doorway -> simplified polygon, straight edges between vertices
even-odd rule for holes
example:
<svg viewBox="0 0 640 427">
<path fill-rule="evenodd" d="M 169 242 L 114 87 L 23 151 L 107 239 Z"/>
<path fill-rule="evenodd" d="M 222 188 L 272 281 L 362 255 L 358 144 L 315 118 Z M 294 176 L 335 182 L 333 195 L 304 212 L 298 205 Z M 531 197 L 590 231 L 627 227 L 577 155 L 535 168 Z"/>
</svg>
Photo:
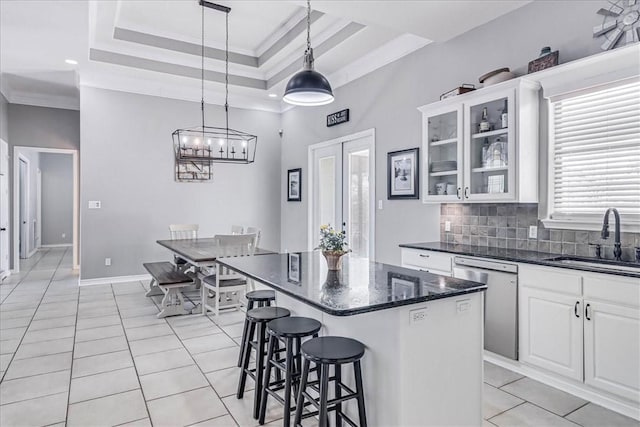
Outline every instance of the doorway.
<svg viewBox="0 0 640 427">
<path fill-rule="evenodd" d="M 10 260 L 9 256 L 10 252 L 9 235 L 9 173 L 9 152 L 8 143 L 0 138 L 0 281 L 8 276 L 10 269 Z"/>
<path fill-rule="evenodd" d="M 311 174 L 310 191 L 311 197 L 309 220 L 309 234 L 310 250 L 318 245 L 320 225 L 331 224 L 335 229 L 344 231 L 353 257 L 374 259 L 375 241 L 375 136 L 374 128 L 360 133 L 309 146 L 309 163 Z"/>
<path fill-rule="evenodd" d="M 30 254 L 29 239 L 29 230 L 28 223 L 30 215 L 29 212 L 29 175 L 30 163 L 28 159 L 20 155 L 18 159 L 19 163 L 19 195 L 18 199 L 19 211 L 19 255 L 21 259 L 28 259 Z"/>
</svg>

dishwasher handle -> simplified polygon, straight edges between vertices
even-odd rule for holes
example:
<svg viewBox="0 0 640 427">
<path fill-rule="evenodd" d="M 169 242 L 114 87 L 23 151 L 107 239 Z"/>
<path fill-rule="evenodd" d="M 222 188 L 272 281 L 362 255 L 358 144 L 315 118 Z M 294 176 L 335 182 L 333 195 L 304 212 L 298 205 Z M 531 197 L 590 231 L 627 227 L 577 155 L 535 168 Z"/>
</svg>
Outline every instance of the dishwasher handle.
<svg viewBox="0 0 640 427">
<path fill-rule="evenodd" d="M 456 256 L 454 259 L 454 265 L 472 267 L 489 270 L 498 271 L 509 273 L 517 274 L 518 270 L 518 266 L 515 264 L 511 264 L 481 259 L 469 258 Z"/>
</svg>

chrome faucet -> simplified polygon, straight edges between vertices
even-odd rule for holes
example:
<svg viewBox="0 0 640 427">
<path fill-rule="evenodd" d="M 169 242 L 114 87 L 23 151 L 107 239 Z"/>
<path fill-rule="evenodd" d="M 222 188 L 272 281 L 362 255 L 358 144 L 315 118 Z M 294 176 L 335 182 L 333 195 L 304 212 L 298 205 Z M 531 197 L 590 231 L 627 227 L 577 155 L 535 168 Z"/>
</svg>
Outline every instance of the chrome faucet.
<svg viewBox="0 0 640 427">
<path fill-rule="evenodd" d="M 609 236 L 609 218 L 610 212 L 614 212 L 615 222 L 615 233 L 614 256 L 616 261 L 621 261 L 622 250 L 620 240 L 620 217 L 618 212 L 616 208 L 608 208 L 604 216 L 601 237 L 603 239 L 607 239 Z"/>
</svg>

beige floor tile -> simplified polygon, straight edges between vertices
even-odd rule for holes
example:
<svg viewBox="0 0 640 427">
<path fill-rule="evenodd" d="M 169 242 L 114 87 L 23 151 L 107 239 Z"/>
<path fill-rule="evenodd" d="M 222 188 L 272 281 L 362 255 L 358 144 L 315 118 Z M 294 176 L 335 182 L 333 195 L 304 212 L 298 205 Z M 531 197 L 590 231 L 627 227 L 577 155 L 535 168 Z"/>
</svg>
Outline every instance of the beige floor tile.
<svg viewBox="0 0 640 427">
<path fill-rule="evenodd" d="M 58 318 L 63 317 L 67 317 L 76 314 L 76 309 L 59 309 L 55 310 L 42 311 L 38 310 L 35 314 L 33 318 L 35 320 L 41 320 Z"/>
<path fill-rule="evenodd" d="M 82 319 L 78 319 L 76 326 L 77 330 L 89 329 L 108 326 L 116 325 L 120 325 L 121 323 L 119 316 L 117 315 L 111 315 L 89 318 Z"/>
<path fill-rule="evenodd" d="M 143 340 L 134 341 L 130 343 L 131 352 L 134 357 L 141 355 L 155 353 L 180 348 L 182 348 L 182 344 L 178 338 L 172 335 L 167 336 L 157 337 Z"/>
<path fill-rule="evenodd" d="M 113 426 L 133 421 L 142 419 L 148 416 L 141 390 L 135 390 L 69 405 L 69 410 L 67 422 L 68 427 L 79 426 L 77 427 L 98 426 Z"/>
<path fill-rule="evenodd" d="M 63 371 L 4 381 L 0 385 L 0 403 L 5 404 L 46 396 L 67 391 L 69 386 L 70 376 L 70 370 Z"/>
<path fill-rule="evenodd" d="M 253 417 L 253 396 L 245 395 L 245 398 L 241 399 L 237 399 L 236 396 L 230 396 L 222 399 L 229 412 L 238 424 L 241 427 L 251 427 L 259 425 L 257 421 Z M 283 417 L 283 406 L 273 399 L 269 399 L 265 419 L 266 424 L 267 423 L 284 418 Z"/>
<path fill-rule="evenodd" d="M 196 354 L 193 357 L 196 362 L 205 373 L 232 367 L 237 367 L 237 363 L 240 349 L 237 345 L 229 348 Z"/>
<path fill-rule="evenodd" d="M 246 314 L 242 311 L 231 311 L 229 312 L 220 314 L 217 318 L 212 313 L 210 316 L 215 323 L 220 326 L 231 325 L 236 323 L 240 323 L 244 322 Z"/>
<path fill-rule="evenodd" d="M 228 335 L 233 338 L 243 337 L 242 336 L 244 325 L 244 323 L 237 323 L 230 325 L 222 326 L 222 330 Z"/>
<path fill-rule="evenodd" d="M 234 427 L 238 425 L 236 423 L 230 415 L 226 415 L 190 425 L 189 427 Z"/>
<path fill-rule="evenodd" d="M 0 306 L 0 322 L 9 319 L 16 318 L 20 318 L 24 317 L 31 318 L 35 312 L 35 308 L 20 309 L 14 310 L 7 310 L 2 306 Z"/>
<path fill-rule="evenodd" d="M 154 315 L 145 315 L 147 316 L 142 316 L 124 319 L 121 320 L 126 330 L 130 328 L 134 328 L 151 325 L 163 324 L 167 324 L 166 319 L 159 319 Z"/>
<path fill-rule="evenodd" d="M 120 311 L 120 315 L 122 319 L 143 316 L 151 314 L 157 314 L 159 311 L 155 305 L 154 306 L 150 306 L 138 308 L 124 309 Z"/>
<path fill-rule="evenodd" d="M 117 427 L 153 427 L 149 418 L 145 418 L 143 419 L 134 421 L 123 424 L 118 425 Z"/>
<path fill-rule="evenodd" d="M 224 397 L 235 395 L 237 391 L 240 373 L 240 368 L 235 367 L 207 373 L 206 377 L 219 396 Z M 254 386 L 254 382 L 249 379 L 245 384 L 245 391 L 253 390 Z"/>
<path fill-rule="evenodd" d="M 507 385 L 500 389 L 528 401 L 558 415 L 562 416 L 566 415 L 587 403 L 586 401 L 577 397 L 529 378 L 524 378 Z"/>
<path fill-rule="evenodd" d="M 22 339 L 8 339 L 10 340 L 6 340 L 0 341 L 0 354 L 4 355 L 5 354 L 14 354 L 17 350 L 20 344 L 21 340 Z"/>
<path fill-rule="evenodd" d="M 69 400 L 70 404 L 106 396 L 132 390 L 139 389 L 138 377 L 133 367 L 78 378 L 71 379 L 70 395 Z"/>
<path fill-rule="evenodd" d="M 7 380 L 54 372 L 67 370 L 71 370 L 72 356 L 71 352 L 66 353 L 62 353 L 25 359 L 16 360 L 12 362 L 10 367 L 7 371 L 4 379 Z"/>
<path fill-rule="evenodd" d="M 173 331 L 166 323 L 164 324 L 149 325 L 143 327 L 127 329 L 126 335 L 128 340 L 131 341 L 169 335 L 174 335 Z"/>
<path fill-rule="evenodd" d="M 580 408 L 567 416 L 566 418 L 582 426 L 587 427 L 640 427 L 640 421 L 635 420 L 592 403 L 590 403 Z"/>
<path fill-rule="evenodd" d="M 4 372 L 5 371 L 6 371 L 12 358 L 13 358 L 13 354 L 9 353 L 11 354 L 4 354 L 0 355 L 0 371 Z"/>
<path fill-rule="evenodd" d="M 2 405 L 0 412 L 0 425 L 5 426 L 18 426 L 22 427 L 31 426 L 42 426 L 49 425 L 65 421 L 67 406 L 67 392 L 47 396 L 23 401 L 10 404 Z"/>
<path fill-rule="evenodd" d="M 488 420 L 499 427 L 511 427 L 515 426 L 522 427 L 576 427 L 577 425 L 565 419 L 543 409 L 529 403 L 525 403 Z"/>
<path fill-rule="evenodd" d="M 210 386 L 203 388 L 158 399 L 148 402 L 148 407 L 154 427 L 167 426 L 165 427 L 186 426 L 227 414 L 225 407 Z"/>
<path fill-rule="evenodd" d="M 140 380 L 146 401 L 204 387 L 209 385 L 206 379 L 196 365 L 185 367 L 173 369 L 166 371 L 140 376 Z"/>
<path fill-rule="evenodd" d="M 106 316 L 117 315 L 118 311 L 116 307 L 112 306 L 108 306 L 106 307 L 83 310 L 78 312 L 78 319 L 85 319 L 97 317 L 102 317 Z"/>
<path fill-rule="evenodd" d="M 14 328 L 8 329 L 0 329 L 0 341 L 8 340 L 13 339 L 21 339 L 26 331 L 27 329 L 26 325 L 23 327 Z"/>
<path fill-rule="evenodd" d="M 514 372 L 491 363 L 484 361 L 484 382 L 498 388 L 503 386 L 509 383 L 517 380 L 523 378 L 523 376 Z"/>
<path fill-rule="evenodd" d="M 206 318 L 202 318 L 206 320 L 206 322 L 189 325 L 181 326 L 177 326 L 173 325 L 174 330 L 177 336 L 182 340 L 209 335 L 218 334 L 223 332 L 219 327 Z"/>
<path fill-rule="evenodd" d="M 73 350 L 73 338 L 64 338 L 59 340 L 43 341 L 38 343 L 28 344 L 22 344 L 17 351 L 15 357 L 16 360 L 47 355 L 68 352 Z"/>
<path fill-rule="evenodd" d="M 74 326 L 75 328 L 76 316 L 74 315 L 51 319 L 41 320 L 31 322 L 29 328 L 29 332 L 33 331 L 44 330 L 68 326 Z"/>
<path fill-rule="evenodd" d="M 38 308 L 37 312 L 57 311 L 61 310 L 76 311 L 78 304 L 76 301 L 70 300 L 72 301 L 61 302 L 45 303 L 41 303 Z"/>
<path fill-rule="evenodd" d="M 225 334 L 217 334 L 213 335 L 208 335 L 201 337 L 193 338 L 182 341 L 184 345 L 192 355 L 236 346 L 235 342 Z"/>
<path fill-rule="evenodd" d="M 83 357 L 125 350 L 128 349 L 127 341 L 123 335 L 118 337 L 115 337 L 79 343 L 75 344 L 74 358 L 78 358 Z"/>
<path fill-rule="evenodd" d="M 121 351 L 80 358 L 73 361 L 72 377 L 75 378 L 102 373 L 134 366 L 131 356 L 128 350 Z"/>
<path fill-rule="evenodd" d="M 193 365 L 194 365 L 194 361 L 187 351 L 183 348 L 176 349 L 163 352 L 148 354 L 135 357 L 135 364 L 139 375 L 145 375 L 153 373 L 165 371 L 171 369 Z"/>
<path fill-rule="evenodd" d="M 17 318 L 4 320 L 0 322 L 0 329 L 8 329 L 15 328 L 24 327 L 28 326 L 31 320 L 31 318 L 27 317 L 23 318 Z"/>
<path fill-rule="evenodd" d="M 507 393 L 487 384 L 484 384 L 483 391 L 483 418 L 488 419 L 496 415 L 514 407 L 524 402 L 523 400 Z"/>
<path fill-rule="evenodd" d="M 65 326 L 56 328 L 31 331 L 28 330 L 23 339 L 22 342 L 24 344 L 34 343 L 44 341 L 49 341 L 54 339 L 71 338 L 74 336 L 75 332 L 74 326 Z"/>
<path fill-rule="evenodd" d="M 106 326 L 94 328 L 78 330 L 76 334 L 76 343 L 77 343 L 115 337 L 124 336 L 124 331 L 121 325 L 116 325 Z"/>
</svg>

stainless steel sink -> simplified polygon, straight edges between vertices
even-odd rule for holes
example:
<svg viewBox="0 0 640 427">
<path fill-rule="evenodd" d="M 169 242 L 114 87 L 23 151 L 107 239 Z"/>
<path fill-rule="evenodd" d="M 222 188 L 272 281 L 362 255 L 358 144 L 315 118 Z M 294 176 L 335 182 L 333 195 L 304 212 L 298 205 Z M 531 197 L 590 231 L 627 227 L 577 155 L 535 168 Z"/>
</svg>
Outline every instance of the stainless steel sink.
<svg viewBox="0 0 640 427">
<path fill-rule="evenodd" d="M 544 261 L 550 261 L 560 263 L 560 264 L 571 265 L 578 267 L 584 267 L 626 272 L 631 272 L 640 274 L 640 264 L 636 264 L 605 260 L 601 260 L 590 258 L 585 258 L 566 256 L 559 256 L 557 257 L 548 258 Z"/>
</svg>

